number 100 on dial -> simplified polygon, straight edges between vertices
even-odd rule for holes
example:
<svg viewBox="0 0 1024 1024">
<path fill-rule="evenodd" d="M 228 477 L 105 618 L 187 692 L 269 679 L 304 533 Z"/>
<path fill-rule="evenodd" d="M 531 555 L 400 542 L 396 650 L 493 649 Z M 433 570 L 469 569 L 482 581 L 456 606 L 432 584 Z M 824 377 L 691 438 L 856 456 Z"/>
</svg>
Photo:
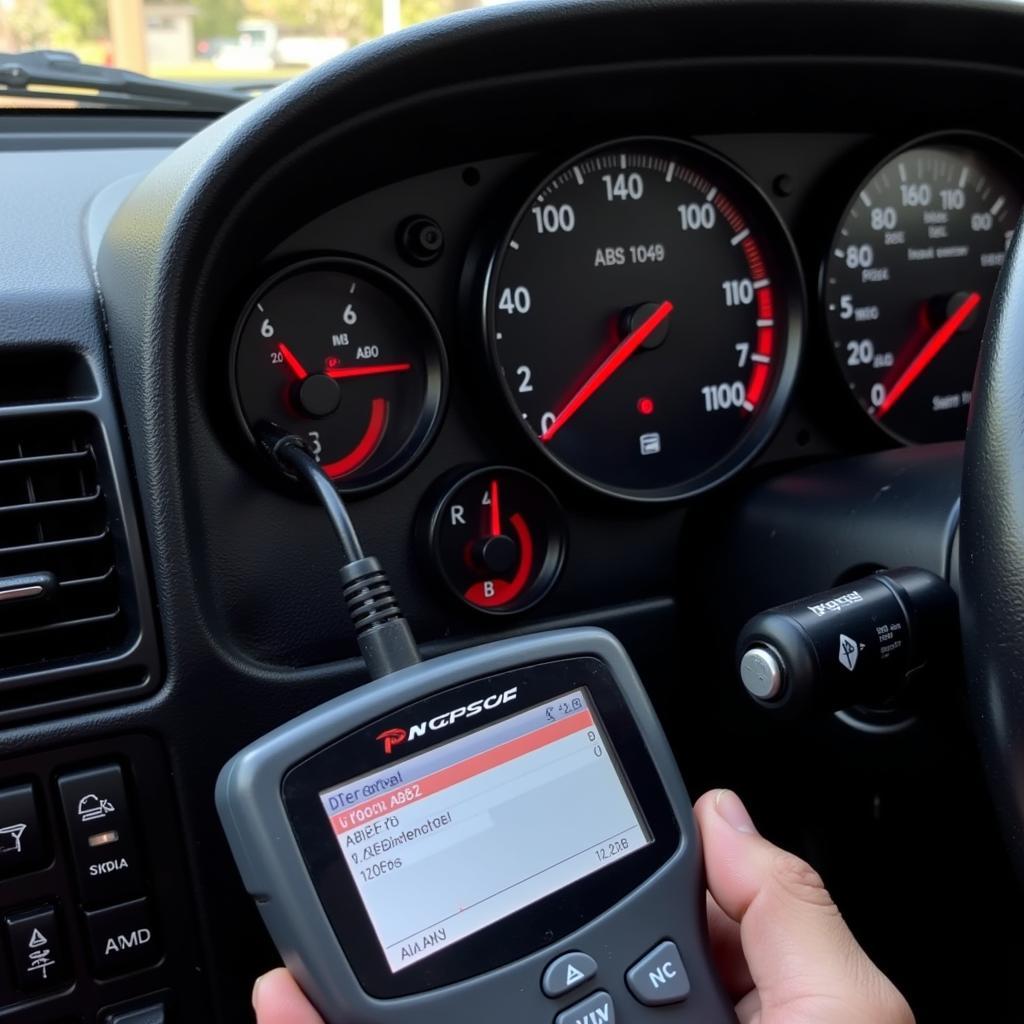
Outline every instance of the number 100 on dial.
<svg viewBox="0 0 1024 1024">
<path fill-rule="evenodd" d="M 777 424 L 794 374 L 802 328 L 803 294 L 792 244 L 765 196 L 733 166 L 701 147 L 663 139 L 630 139 L 575 156 L 532 190 L 493 256 L 486 281 L 483 308 L 486 345 L 512 412 L 529 439 L 563 470 L 591 488 L 635 500 L 669 500 L 695 494 L 723 480 L 755 455 Z"/>
</svg>

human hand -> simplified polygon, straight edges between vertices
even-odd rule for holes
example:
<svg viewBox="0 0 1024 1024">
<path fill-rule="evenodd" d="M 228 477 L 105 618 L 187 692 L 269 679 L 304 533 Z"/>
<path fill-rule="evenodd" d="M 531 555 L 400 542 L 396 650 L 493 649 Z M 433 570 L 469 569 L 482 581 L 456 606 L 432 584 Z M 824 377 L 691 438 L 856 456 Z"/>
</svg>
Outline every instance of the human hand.
<svg viewBox="0 0 1024 1024">
<path fill-rule="evenodd" d="M 759 835 L 739 796 L 727 789 L 705 794 L 694 809 L 701 832 L 708 883 L 708 911 L 714 963 L 728 991 L 736 1001 L 736 1013 L 742 1024 L 913 1024 L 913 1015 L 906 1001 L 884 974 L 872 963 L 849 930 L 817 873 L 799 858 L 776 847 Z"/>
<path fill-rule="evenodd" d="M 735 1003 L 740 1024 L 913 1024 L 913 1015 L 900 993 L 868 958 L 850 932 L 816 873 L 804 862 L 760 837 L 739 797 L 727 789 L 703 795 L 695 809 L 703 841 L 708 884 L 708 912 L 714 962 Z M 258 1024 L 324 1024 L 286 969 L 278 969 L 258 979 L 252 995 Z"/>
</svg>

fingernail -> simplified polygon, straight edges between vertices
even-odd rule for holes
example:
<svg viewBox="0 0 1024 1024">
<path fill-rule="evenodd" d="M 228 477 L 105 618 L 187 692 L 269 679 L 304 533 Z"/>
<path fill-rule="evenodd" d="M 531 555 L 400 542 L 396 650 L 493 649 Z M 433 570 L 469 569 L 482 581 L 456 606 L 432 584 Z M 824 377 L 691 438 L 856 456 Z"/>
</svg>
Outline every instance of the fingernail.
<svg viewBox="0 0 1024 1024">
<path fill-rule="evenodd" d="M 255 980 L 252 992 L 251 999 L 253 1006 L 255 1007 L 260 987 L 264 979 L 264 976 L 260 976 Z"/>
<path fill-rule="evenodd" d="M 720 816 L 736 831 L 747 834 L 756 834 L 756 828 L 742 801 L 736 793 L 727 789 L 722 789 L 717 792 L 715 799 L 715 807 Z"/>
</svg>

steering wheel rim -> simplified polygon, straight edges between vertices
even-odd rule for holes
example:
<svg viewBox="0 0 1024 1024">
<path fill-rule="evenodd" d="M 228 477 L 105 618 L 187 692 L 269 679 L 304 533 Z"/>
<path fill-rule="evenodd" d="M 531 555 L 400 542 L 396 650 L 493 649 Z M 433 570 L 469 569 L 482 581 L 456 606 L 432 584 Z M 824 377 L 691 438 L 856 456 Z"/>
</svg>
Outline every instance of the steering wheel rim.
<svg viewBox="0 0 1024 1024">
<path fill-rule="evenodd" d="M 1020 876 L 1024 878 L 1024 554 L 1024 239 L 1019 228 L 1009 250 L 991 308 L 975 381 L 965 455 L 960 524 L 960 606 L 969 698 L 983 761 L 1008 846 Z"/>
</svg>

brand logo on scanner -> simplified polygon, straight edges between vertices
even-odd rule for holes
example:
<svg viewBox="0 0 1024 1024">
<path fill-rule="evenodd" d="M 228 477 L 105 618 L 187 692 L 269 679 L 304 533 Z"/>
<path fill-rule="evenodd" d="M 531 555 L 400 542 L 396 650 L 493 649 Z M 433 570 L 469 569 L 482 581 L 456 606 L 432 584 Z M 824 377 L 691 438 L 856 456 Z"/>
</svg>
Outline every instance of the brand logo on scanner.
<svg viewBox="0 0 1024 1024">
<path fill-rule="evenodd" d="M 386 754 L 392 754 L 394 747 L 406 741 L 407 737 L 406 729 L 394 728 L 385 731 L 378 735 L 377 739 L 383 742 Z"/>
<path fill-rule="evenodd" d="M 446 728 L 463 718 L 470 718 L 516 700 L 518 696 L 518 687 L 513 687 L 501 693 L 493 694 L 483 699 L 474 701 L 412 726 L 408 729 L 394 728 L 385 730 L 375 738 L 384 744 L 384 754 L 391 754 L 396 747 L 407 741 L 411 741 L 425 736 L 429 732 L 438 731 Z"/>
</svg>

